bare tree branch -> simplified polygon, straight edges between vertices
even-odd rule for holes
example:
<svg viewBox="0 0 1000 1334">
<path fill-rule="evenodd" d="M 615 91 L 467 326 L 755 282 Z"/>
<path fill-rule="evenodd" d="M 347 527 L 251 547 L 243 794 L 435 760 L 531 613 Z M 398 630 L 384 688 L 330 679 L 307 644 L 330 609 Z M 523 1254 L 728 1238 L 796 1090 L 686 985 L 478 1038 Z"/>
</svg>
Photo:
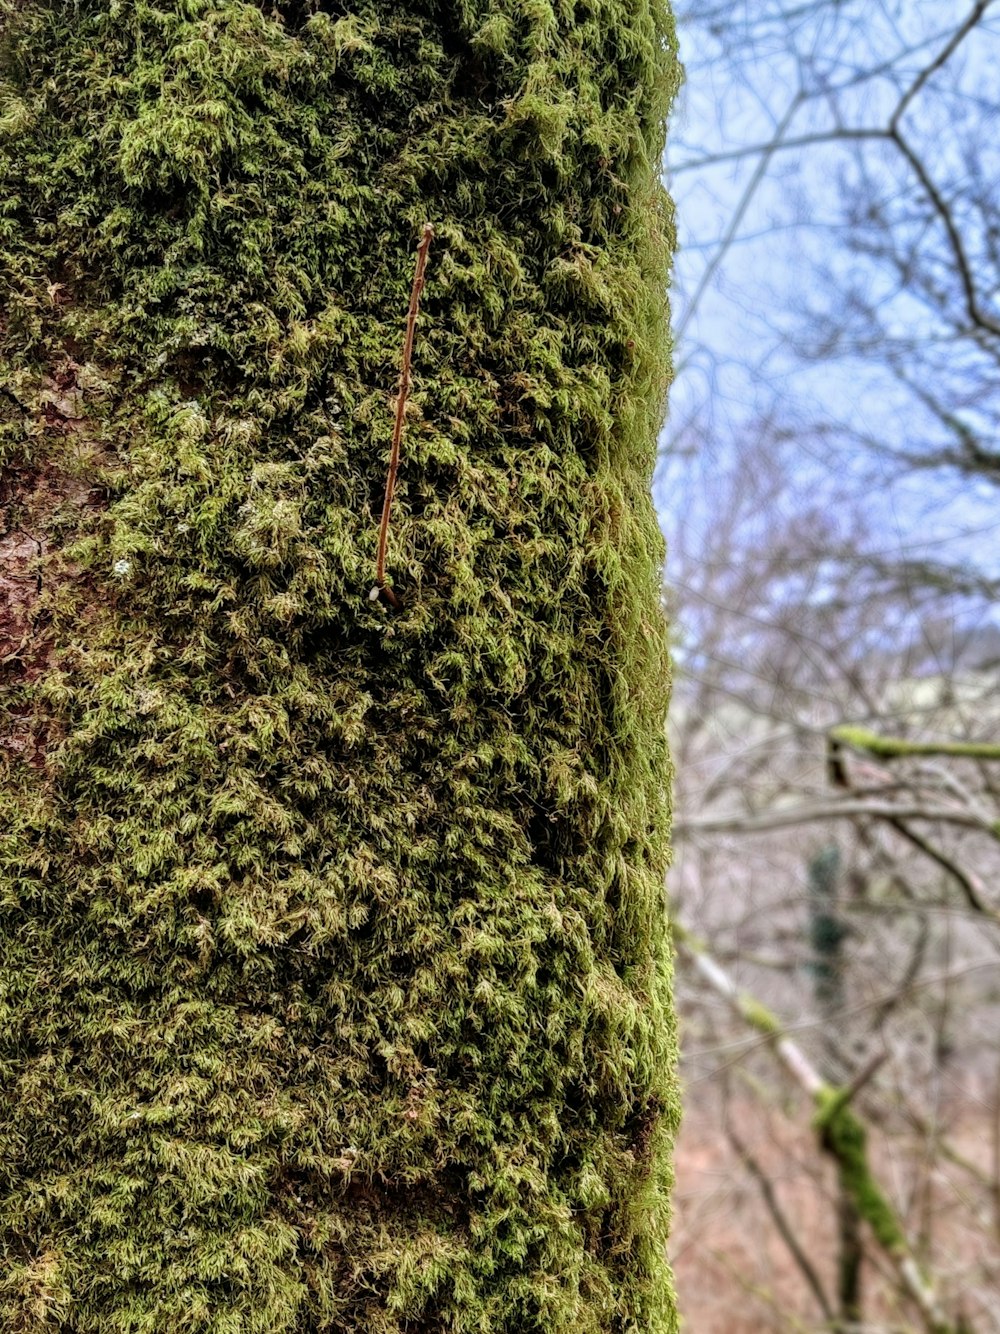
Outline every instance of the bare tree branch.
<svg viewBox="0 0 1000 1334">
<path fill-rule="evenodd" d="M 708 984 L 744 1020 L 762 1034 L 787 1071 L 819 1108 L 815 1124 L 822 1148 L 834 1158 L 856 1196 L 856 1201 L 877 1242 L 894 1266 L 902 1286 L 920 1312 L 927 1334 L 960 1334 L 941 1306 L 933 1285 L 920 1270 L 913 1248 L 893 1208 L 871 1175 L 866 1153 L 864 1125 L 847 1106 L 850 1089 L 830 1089 L 799 1045 L 786 1034 L 779 1020 L 758 1002 L 741 991 L 701 944 L 681 929 L 674 928 L 679 949 Z"/>
<path fill-rule="evenodd" d="M 789 1253 L 815 1298 L 825 1320 L 833 1322 L 834 1312 L 818 1274 L 798 1240 L 794 1227 L 783 1211 L 772 1182 L 747 1145 L 742 1141 L 728 1121 L 726 1127 L 729 1141 L 760 1190 L 761 1196 Z"/>
<path fill-rule="evenodd" d="M 979 830 L 1000 841 L 1000 830 L 995 823 L 978 812 L 951 806 L 937 806 L 921 803 L 898 804 L 874 800 L 843 799 L 798 803 L 754 812 L 725 814 L 680 818 L 674 824 L 675 837 L 682 838 L 709 833 L 735 833 L 758 834 L 798 826 L 814 825 L 825 821 L 850 819 L 913 820 L 944 823 Z"/>
</svg>

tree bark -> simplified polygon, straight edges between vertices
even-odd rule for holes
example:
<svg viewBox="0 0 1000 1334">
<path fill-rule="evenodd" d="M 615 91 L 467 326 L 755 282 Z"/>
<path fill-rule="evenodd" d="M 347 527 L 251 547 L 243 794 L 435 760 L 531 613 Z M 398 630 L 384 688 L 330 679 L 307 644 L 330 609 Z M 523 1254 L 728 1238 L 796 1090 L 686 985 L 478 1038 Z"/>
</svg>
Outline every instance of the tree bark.
<svg viewBox="0 0 1000 1334">
<path fill-rule="evenodd" d="M 253 3 L 246 0 L 0 0 L 0 453 L 4 474 L 0 855 L 0 1328 L 70 1333 L 660 1334 L 677 1328 L 664 1248 L 676 1089 L 662 884 L 667 819 L 666 652 L 659 598 L 661 546 L 648 490 L 668 368 L 665 296 L 673 222 L 658 181 L 663 119 L 678 77 L 672 26 L 659 0 L 595 0 L 595 4 Z M 411 381 L 385 575 L 399 605 L 370 598 L 415 248 L 425 221 L 435 228 L 408 371 Z"/>
</svg>

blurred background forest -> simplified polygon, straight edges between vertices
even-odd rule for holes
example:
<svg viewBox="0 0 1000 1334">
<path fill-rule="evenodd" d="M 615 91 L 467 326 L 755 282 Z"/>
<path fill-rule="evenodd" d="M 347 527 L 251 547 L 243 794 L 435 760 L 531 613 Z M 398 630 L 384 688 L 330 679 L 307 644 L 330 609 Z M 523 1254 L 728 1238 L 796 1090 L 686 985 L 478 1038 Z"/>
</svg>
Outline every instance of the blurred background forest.
<svg viewBox="0 0 1000 1334">
<path fill-rule="evenodd" d="M 686 1326 L 696 1334 L 809 1331 L 989 1334 L 1000 1329 L 1000 2 L 937 0 L 681 0 L 677 6 L 687 83 L 673 127 L 667 174 L 679 211 L 681 245 L 674 296 L 678 372 L 657 493 L 668 541 L 676 665 L 672 727 L 677 767 L 675 865 L 669 884 L 677 931 L 686 1115 L 679 1152 L 673 1256 Z M 834 1089 L 852 1141 L 832 1143 L 830 1124 L 816 1115 L 825 1089 Z"/>
</svg>

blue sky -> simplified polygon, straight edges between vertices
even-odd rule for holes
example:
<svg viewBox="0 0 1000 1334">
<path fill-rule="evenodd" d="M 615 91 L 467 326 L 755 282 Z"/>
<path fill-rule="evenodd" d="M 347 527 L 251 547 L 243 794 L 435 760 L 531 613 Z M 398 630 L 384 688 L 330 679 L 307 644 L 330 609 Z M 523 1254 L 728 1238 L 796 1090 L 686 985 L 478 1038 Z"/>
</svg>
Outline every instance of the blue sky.
<svg viewBox="0 0 1000 1334">
<path fill-rule="evenodd" d="M 857 491 L 889 546 L 945 551 L 995 570 L 1000 560 L 1000 508 L 995 485 L 928 471 L 902 478 L 891 460 L 843 443 L 849 435 L 919 449 L 933 427 L 916 398 L 885 370 L 882 353 L 919 340 L 949 383 L 950 400 L 975 425 L 995 433 L 1000 393 L 985 384 L 983 366 L 932 350 L 941 332 L 940 317 L 880 261 L 848 254 L 841 246 L 844 199 L 863 186 L 889 199 L 900 228 L 910 227 L 914 252 L 931 254 L 942 238 L 917 232 L 926 220 L 909 213 L 913 182 L 890 144 L 848 142 L 784 151 L 767 160 L 757 153 L 699 166 L 700 159 L 768 142 L 783 123 L 786 139 L 825 133 L 836 123 L 852 127 L 883 126 L 904 89 L 962 21 L 971 6 L 944 0 L 805 6 L 789 51 L 787 23 L 766 24 L 778 0 L 718 7 L 735 42 L 732 50 L 703 23 L 684 23 L 685 5 L 678 6 L 688 79 L 673 120 L 668 163 L 680 224 L 674 303 L 678 368 L 657 495 L 668 541 L 674 521 L 670 498 L 679 470 L 696 470 L 710 489 L 713 466 L 746 445 L 762 416 L 802 427 L 802 447 L 792 465 L 819 478 L 833 467 L 838 484 L 856 474 Z M 994 89 L 1000 57 L 1000 7 L 986 18 L 908 108 L 905 127 L 918 142 L 935 179 L 962 197 L 965 141 L 979 135 L 997 206 L 1000 195 L 1000 133 Z M 832 359 L 805 356 L 804 331 L 853 302 L 875 309 L 885 335 L 867 354 Z M 972 251 L 988 269 L 988 220 L 968 212 L 963 218 Z M 700 458 L 694 466 L 677 458 L 678 447 L 690 446 L 696 421 Z M 841 425 L 837 445 L 809 430 L 816 421 Z M 797 87 L 833 89 L 832 93 L 796 102 Z M 754 19 L 755 43 L 738 30 L 749 14 Z M 883 72 L 858 81 L 857 71 L 881 67 Z M 732 229 L 732 242 L 719 260 L 720 243 Z"/>
</svg>

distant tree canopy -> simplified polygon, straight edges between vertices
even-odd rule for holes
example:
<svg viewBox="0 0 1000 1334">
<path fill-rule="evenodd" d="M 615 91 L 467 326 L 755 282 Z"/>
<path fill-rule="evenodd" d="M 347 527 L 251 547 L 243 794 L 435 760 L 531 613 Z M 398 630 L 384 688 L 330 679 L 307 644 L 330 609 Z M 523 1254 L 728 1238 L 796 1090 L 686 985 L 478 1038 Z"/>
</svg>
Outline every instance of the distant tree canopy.
<svg viewBox="0 0 1000 1334">
<path fill-rule="evenodd" d="M 648 492 L 668 366 L 665 295 L 673 223 L 658 178 L 665 112 L 678 78 L 670 16 L 659 0 L 598 0 L 580 5 L 362 2 L 355 8 L 234 1 L 0 0 L 0 461 L 3 465 L 0 966 L 0 1324 L 7 1331 L 403 1334 L 662 1334 L 677 1327 L 663 1248 L 676 1098 L 662 883 L 666 839 L 665 652 L 659 597 L 661 545 Z M 401 609 L 369 599 L 414 245 L 426 219 L 435 225 L 387 568 Z"/>
</svg>

